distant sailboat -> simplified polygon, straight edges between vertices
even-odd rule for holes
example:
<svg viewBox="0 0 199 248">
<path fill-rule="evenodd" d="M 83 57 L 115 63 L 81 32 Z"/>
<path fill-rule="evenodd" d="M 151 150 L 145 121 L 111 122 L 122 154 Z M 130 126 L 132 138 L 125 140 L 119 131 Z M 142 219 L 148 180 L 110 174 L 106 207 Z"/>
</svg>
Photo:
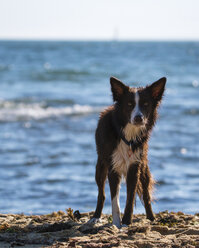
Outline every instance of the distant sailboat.
<svg viewBox="0 0 199 248">
<path fill-rule="evenodd" d="M 118 27 L 115 27 L 113 33 L 112 41 L 116 42 L 117 41 L 119 40 L 119 31 Z"/>
</svg>

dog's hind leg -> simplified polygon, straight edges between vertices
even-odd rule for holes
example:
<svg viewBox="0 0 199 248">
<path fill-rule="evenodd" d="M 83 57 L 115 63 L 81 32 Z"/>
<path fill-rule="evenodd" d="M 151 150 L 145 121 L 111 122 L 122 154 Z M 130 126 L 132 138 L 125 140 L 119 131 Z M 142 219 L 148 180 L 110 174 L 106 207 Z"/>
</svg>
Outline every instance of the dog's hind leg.
<svg viewBox="0 0 199 248">
<path fill-rule="evenodd" d="M 111 196 L 112 204 L 112 210 L 113 224 L 117 226 L 119 228 L 121 227 L 120 210 L 119 200 L 120 184 L 121 176 L 111 168 L 109 171 L 108 176 L 109 183 L 110 187 Z"/>
<path fill-rule="evenodd" d="M 149 168 L 147 164 L 145 165 L 143 164 L 141 168 L 140 179 L 142 190 L 142 195 L 145 207 L 147 218 L 152 221 L 155 219 L 154 216 L 151 205 L 151 192 L 153 187 L 154 181 L 152 178 Z"/>
<path fill-rule="evenodd" d="M 101 216 L 102 211 L 105 199 L 105 183 L 107 175 L 108 169 L 106 164 L 105 164 L 98 158 L 97 164 L 96 167 L 96 172 L 95 177 L 98 188 L 98 196 L 96 209 L 92 219 L 88 222 L 93 223 L 94 223 L 98 222 Z"/>
<path fill-rule="evenodd" d="M 133 163 L 129 168 L 127 174 L 126 182 L 127 184 L 127 196 L 126 205 L 123 218 L 122 219 L 122 224 L 128 225 L 132 223 L 131 222 L 133 212 L 133 208 L 136 194 L 140 171 L 140 163 Z"/>
</svg>

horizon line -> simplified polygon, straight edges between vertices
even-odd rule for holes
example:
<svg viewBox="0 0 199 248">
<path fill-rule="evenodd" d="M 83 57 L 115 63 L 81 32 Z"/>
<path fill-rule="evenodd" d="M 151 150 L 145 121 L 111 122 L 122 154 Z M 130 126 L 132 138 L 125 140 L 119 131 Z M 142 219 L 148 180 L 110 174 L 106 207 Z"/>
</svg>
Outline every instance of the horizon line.
<svg viewBox="0 0 199 248">
<path fill-rule="evenodd" d="M 1 38 L 0 36 L 0 41 L 47 41 L 51 42 L 55 41 L 59 42 L 199 42 L 199 38 L 197 39 L 99 39 L 101 38 L 95 39 L 82 39 L 58 38 L 26 38 L 28 37 L 20 38 L 11 38 L 5 37 Z"/>
</svg>

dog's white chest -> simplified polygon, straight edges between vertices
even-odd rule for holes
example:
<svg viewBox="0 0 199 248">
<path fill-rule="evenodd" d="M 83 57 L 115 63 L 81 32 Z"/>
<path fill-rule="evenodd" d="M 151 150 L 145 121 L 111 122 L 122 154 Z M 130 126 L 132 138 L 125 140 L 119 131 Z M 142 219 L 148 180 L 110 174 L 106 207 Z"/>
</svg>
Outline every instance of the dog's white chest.
<svg viewBox="0 0 199 248">
<path fill-rule="evenodd" d="M 127 145 L 121 140 L 117 147 L 114 151 L 112 155 L 112 159 L 113 169 L 114 170 L 120 175 L 122 175 L 125 177 L 126 177 L 128 170 L 129 166 L 135 162 L 138 161 L 140 161 L 140 155 L 141 153 L 139 149 L 134 152 L 131 151 L 129 146 Z M 123 129 L 125 137 L 129 140 L 136 137 L 137 136 L 139 136 L 140 130 L 136 128 L 129 124 Z"/>
<path fill-rule="evenodd" d="M 133 153 L 130 149 L 130 147 L 128 146 L 121 140 L 117 147 L 114 151 L 112 155 L 113 170 L 114 170 L 120 175 L 124 175 L 122 176 L 126 177 L 128 170 L 129 166 L 135 162 L 140 160 L 140 152 L 139 150 Z"/>
</svg>

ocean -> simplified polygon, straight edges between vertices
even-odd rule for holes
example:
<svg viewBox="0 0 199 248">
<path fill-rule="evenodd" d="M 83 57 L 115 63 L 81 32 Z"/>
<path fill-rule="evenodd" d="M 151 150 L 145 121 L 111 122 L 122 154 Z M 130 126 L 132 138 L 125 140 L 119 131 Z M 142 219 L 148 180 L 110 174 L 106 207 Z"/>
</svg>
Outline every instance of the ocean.
<svg viewBox="0 0 199 248">
<path fill-rule="evenodd" d="M 187 213 L 199 212 L 199 42 L 79 42 L 37 41 L 0 41 L 0 188 L 0 213 L 9 213 L 42 214 L 69 208 L 83 212 L 95 210 L 97 195 L 97 187 L 95 183 L 95 166 L 97 158 L 95 144 L 95 131 L 100 111 L 112 103 L 112 99 L 109 80 L 110 76 L 114 76 L 131 86 L 142 86 L 152 83 L 165 75 L 167 78 L 166 92 L 159 112 L 159 119 L 152 133 L 149 146 L 149 163 L 151 171 L 157 183 L 154 194 L 155 198 L 153 205 L 154 212 L 167 210 L 172 211 L 183 211 Z M 111 213 L 111 203 L 108 182 L 106 188 L 106 200 L 103 213 Z M 126 200 L 126 190 L 125 183 L 121 184 L 120 205 L 123 213 Z M 138 199 L 134 213 L 145 213 L 144 208 Z"/>
</svg>

